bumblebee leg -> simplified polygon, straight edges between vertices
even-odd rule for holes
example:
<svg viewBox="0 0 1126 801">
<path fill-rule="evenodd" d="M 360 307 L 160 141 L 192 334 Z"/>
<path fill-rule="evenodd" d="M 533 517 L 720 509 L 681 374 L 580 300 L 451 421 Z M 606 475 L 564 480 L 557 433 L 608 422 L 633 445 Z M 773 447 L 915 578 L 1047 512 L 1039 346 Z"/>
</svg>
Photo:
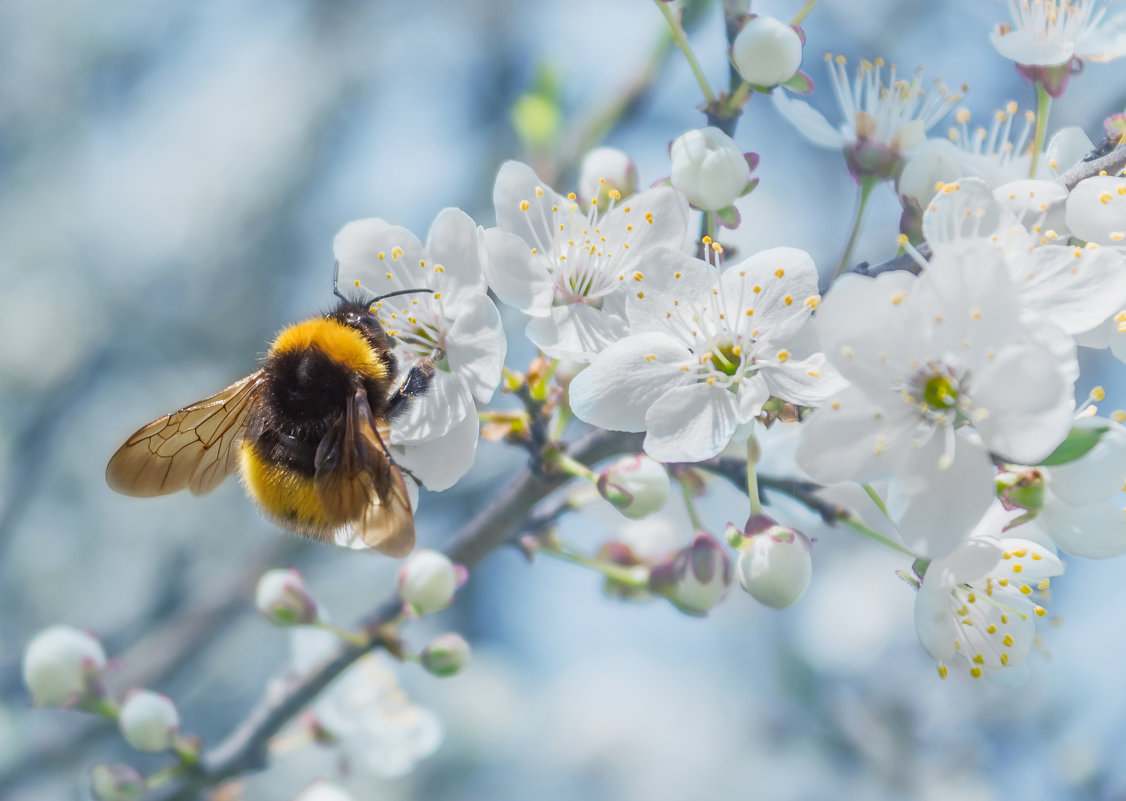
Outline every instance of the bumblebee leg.
<svg viewBox="0 0 1126 801">
<path fill-rule="evenodd" d="M 425 393 L 429 386 L 435 371 L 433 364 L 426 360 L 421 362 L 409 371 L 405 380 L 396 393 L 390 400 L 387 409 L 388 419 L 392 419 L 406 410 L 412 399 Z"/>
</svg>

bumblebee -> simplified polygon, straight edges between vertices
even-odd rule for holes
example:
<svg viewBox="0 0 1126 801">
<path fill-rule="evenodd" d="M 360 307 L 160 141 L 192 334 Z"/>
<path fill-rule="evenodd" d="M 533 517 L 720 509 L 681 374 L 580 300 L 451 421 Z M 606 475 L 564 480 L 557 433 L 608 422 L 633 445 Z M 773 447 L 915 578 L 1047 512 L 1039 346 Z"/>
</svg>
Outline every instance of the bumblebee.
<svg viewBox="0 0 1126 801">
<path fill-rule="evenodd" d="M 412 510 L 405 482 L 387 447 L 389 423 L 427 389 L 435 370 L 428 361 L 413 367 L 400 384 L 397 363 L 387 336 L 371 308 L 383 298 L 420 290 L 405 290 L 363 302 L 347 299 L 336 289 L 339 304 L 327 314 L 291 325 L 278 333 L 258 370 L 214 395 L 149 423 L 132 435 L 110 459 L 105 476 L 110 489 L 129 496 L 152 497 L 189 489 L 195 496 L 209 492 L 237 469 L 248 496 L 278 525 L 331 544 L 357 534 L 366 545 L 394 558 L 410 554 L 415 540 Z"/>
</svg>

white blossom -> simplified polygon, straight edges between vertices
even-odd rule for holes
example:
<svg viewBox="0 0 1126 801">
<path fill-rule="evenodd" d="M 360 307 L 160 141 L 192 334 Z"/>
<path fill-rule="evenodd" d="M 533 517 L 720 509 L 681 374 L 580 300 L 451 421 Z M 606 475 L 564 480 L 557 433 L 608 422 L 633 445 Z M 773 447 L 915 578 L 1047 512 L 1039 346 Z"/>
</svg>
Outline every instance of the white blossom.
<svg viewBox="0 0 1126 801">
<path fill-rule="evenodd" d="M 1123 514 L 1126 503 L 1126 427 L 1111 419 L 1090 416 L 1080 418 L 1074 425 L 1079 428 L 1106 428 L 1095 447 L 1076 460 L 1058 465 L 1040 467 L 1035 470 L 1043 480 L 1043 497 L 1039 507 L 1032 510 L 1036 516 L 1021 528 L 1039 531 L 1064 551 L 1077 556 L 1100 559 L 1126 554 L 1126 519 Z"/>
<path fill-rule="evenodd" d="M 1110 0 L 1006 0 L 1012 22 L 998 25 L 991 35 L 991 41 L 1001 55 L 1021 65 L 1049 67 L 1068 63 L 1074 58 L 1099 62 L 1112 60 L 1126 54 L 1126 10 L 1108 16 Z"/>
<path fill-rule="evenodd" d="M 22 665 L 22 676 L 35 704 L 42 706 L 63 706 L 95 699 L 101 692 L 101 679 L 107 663 L 105 652 L 98 640 L 87 633 L 68 626 L 55 625 L 40 631 L 29 643 L 24 653 Z"/>
<path fill-rule="evenodd" d="M 146 791 L 145 779 L 135 768 L 122 764 L 100 764 L 91 769 L 91 787 L 94 798 L 98 801 L 141 801 Z"/>
<path fill-rule="evenodd" d="M 295 570 L 276 569 L 265 572 L 260 578 L 256 587 L 255 602 L 259 613 L 272 623 L 279 626 L 302 625 L 316 622 L 319 618 L 317 604 L 310 594 L 301 576 Z"/>
<path fill-rule="evenodd" d="M 743 79 L 754 86 L 771 87 L 781 84 L 793 77 L 801 65 L 803 45 L 802 37 L 793 27 L 775 18 L 762 15 L 755 15 L 746 21 L 732 44 L 731 51 L 731 60 Z"/>
<path fill-rule="evenodd" d="M 318 780 L 304 789 L 293 801 L 355 801 L 354 797 L 342 788 L 332 783 L 322 780 Z"/>
<path fill-rule="evenodd" d="M 1077 184 L 1068 197 L 1066 203 L 1066 214 L 1067 226 L 1074 235 L 1086 241 L 1117 248 L 1126 248 L 1126 177 L 1101 175 L 1085 179 Z"/>
<path fill-rule="evenodd" d="M 835 127 L 809 104 L 791 97 L 786 92 L 773 92 L 772 99 L 778 111 L 814 144 L 824 148 L 844 150 L 850 171 L 858 180 L 865 178 L 887 178 L 896 174 L 901 166 L 903 157 L 926 142 L 926 134 L 961 98 L 961 94 L 950 94 L 940 82 L 930 91 L 924 88 L 921 77 L 917 75 L 908 80 L 900 77 L 895 66 L 891 64 L 885 79 L 883 59 L 878 58 L 873 62 L 862 60 L 852 81 L 848 77 L 845 58 L 827 53 L 825 57 L 834 94 L 843 117 L 840 127 Z"/>
<path fill-rule="evenodd" d="M 1049 579 L 1063 572 L 1063 565 L 1050 550 L 1034 542 L 1002 533 L 1012 516 L 994 503 L 954 551 L 928 565 L 915 600 L 915 621 L 920 643 L 937 662 L 940 676 L 947 677 L 949 662 L 959 655 L 967 661 L 971 677 L 980 678 L 988 671 L 1019 669 L 1035 641 L 1035 620 L 1045 614 L 1044 608 L 1032 600 L 1049 589 Z"/>
<path fill-rule="evenodd" d="M 1068 193 L 1061 185 L 1050 181 L 1019 180 L 991 190 L 981 179 L 968 178 L 944 186 L 924 211 L 923 233 L 932 248 L 995 245 L 1014 285 L 1022 307 L 1073 335 L 1091 330 L 1126 305 L 1126 252 L 1111 248 L 1084 248 L 1061 244 L 1064 239 L 1049 227 L 1053 209 L 1061 212 Z M 946 261 L 940 260 L 927 269 L 939 269 Z"/>
<path fill-rule="evenodd" d="M 419 660 L 423 667 L 431 674 L 444 677 L 454 675 L 461 672 L 468 663 L 471 653 L 471 648 L 464 638 L 455 633 L 446 633 L 432 640 L 422 651 L 419 656 Z"/>
<path fill-rule="evenodd" d="M 372 308 L 394 344 L 402 376 L 425 359 L 436 367 L 429 389 L 411 402 L 406 413 L 391 422 L 391 440 L 402 452 L 396 459 L 418 476 L 429 489 L 440 490 L 453 485 L 471 466 L 476 450 L 478 425 L 475 401 L 487 403 L 498 385 L 506 351 L 506 342 L 498 310 L 486 294 L 481 236 L 476 224 L 459 209 L 446 209 L 436 217 L 424 246 L 409 230 L 376 218 L 351 222 L 338 233 L 333 245 L 343 291 L 357 291 L 361 300 L 404 289 L 430 289 L 377 302 Z M 439 439 L 443 443 L 439 455 L 429 446 Z"/>
<path fill-rule="evenodd" d="M 139 690 L 129 694 L 122 705 L 118 719 L 120 729 L 126 741 L 137 750 L 155 752 L 169 749 L 176 742 L 179 733 L 180 721 L 178 711 L 171 700 L 165 696 L 146 690 Z"/>
<path fill-rule="evenodd" d="M 598 198 L 598 205 L 608 206 L 610 201 L 610 193 L 615 192 L 622 198 L 627 198 L 635 193 L 638 187 L 638 173 L 636 165 L 626 153 L 615 148 L 599 147 L 590 151 L 584 156 L 580 166 L 578 184 L 579 196 L 586 202 L 593 198 Z"/>
<path fill-rule="evenodd" d="M 760 516 L 749 521 L 738 547 L 740 552 L 736 567 L 736 574 L 741 587 L 759 602 L 770 607 L 780 609 L 789 607 L 798 601 L 808 588 L 812 575 L 811 542 L 803 533 L 778 524 L 770 518 Z"/>
<path fill-rule="evenodd" d="M 576 196 L 562 197 L 544 185 L 527 165 L 510 161 L 501 166 L 494 189 L 497 227 L 484 232 L 488 255 L 486 266 L 489 284 L 502 301 L 531 316 L 525 335 L 550 357 L 584 362 L 626 333 L 624 313 L 625 287 L 620 278 L 641 266 L 653 248 L 664 245 L 683 250 L 687 244 L 689 207 L 683 197 L 669 186 L 648 190 L 621 202 L 613 191 L 607 208 L 592 203 L 589 213 L 583 213 Z"/>
<path fill-rule="evenodd" d="M 644 446 L 647 454 L 661 461 L 698 461 L 714 457 L 729 443 L 739 427 L 751 424 L 770 395 L 802 406 L 815 406 L 841 386 L 839 377 L 812 345 L 807 324 L 819 301 L 816 270 L 808 253 L 792 248 L 777 248 L 760 252 L 721 271 L 700 260 L 669 250 L 653 252 L 643 268 L 623 277 L 631 293 L 626 306 L 632 333 L 605 349 L 570 385 L 570 399 L 575 416 L 601 428 L 647 432 Z"/>
<path fill-rule="evenodd" d="M 623 457 L 600 472 L 597 481 L 598 492 L 629 518 L 639 519 L 646 517 L 661 509 L 668 499 L 670 487 L 668 474 L 663 465 L 647 457 L 639 455 Z"/>
<path fill-rule="evenodd" d="M 456 591 L 465 578 L 465 568 L 454 564 L 445 554 L 429 549 L 418 549 L 398 568 L 397 587 L 401 599 L 414 614 L 428 614 L 443 610 L 451 604 Z"/>
<path fill-rule="evenodd" d="M 984 243 L 968 243 L 939 250 L 921 277 L 886 272 L 874 279 L 847 275 L 836 283 L 818 312 L 821 341 L 833 344 L 826 355 L 852 384 L 804 421 L 798 463 L 818 482 L 894 477 L 888 505 L 910 549 L 935 558 L 950 553 L 994 498 L 992 453 L 1019 463 L 1035 463 L 1052 452 L 1068 434 L 1074 406 L 1071 381 L 1077 373 L 1072 340 L 1039 318 L 1026 327 L 1017 294 L 998 250 Z"/>
<path fill-rule="evenodd" d="M 397 778 L 407 775 L 418 761 L 436 752 L 443 738 L 442 726 L 434 712 L 413 704 L 400 687 L 392 665 L 387 658 L 379 655 L 366 655 L 357 661 L 314 701 L 311 709 L 317 727 L 331 736 L 352 771 L 384 778 Z M 338 647 L 338 639 L 330 632 L 308 627 L 292 629 L 293 668 L 298 675 L 303 675 L 314 668 Z"/>
<path fill-rule="evenodd" d="M 727 134 L 714 126 L 687 131 L 672 142 L 670 149 L 671 171 L 670 184 L 683 194 L 695 208 L 710 211 L 718 211 L 732 206 L 737 199 L 747 192 L 751 184 L 751 166 L 745 155 Z"/>
</svg>

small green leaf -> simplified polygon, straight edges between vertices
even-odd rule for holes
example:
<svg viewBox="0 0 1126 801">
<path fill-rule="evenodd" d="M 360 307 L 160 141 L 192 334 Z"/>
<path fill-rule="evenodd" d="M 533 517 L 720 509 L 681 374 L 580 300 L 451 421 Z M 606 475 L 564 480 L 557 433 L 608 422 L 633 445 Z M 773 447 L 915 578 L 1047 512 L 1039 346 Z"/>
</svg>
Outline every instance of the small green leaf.
<svg viewBox="0 0 1126 801">
<path fill-rule="evenodd" d="M 1065 464 L 1077 460 L 1094 448 L 1103 434 L 1110 429 L 1106 426 L 1072 428 L 1064 442 L 1053 451 L 1050 455 L 1040 462 L 1040 466 L 1055 466 Z"/>
<path fill-rule="evenodd" d="M 799 71 L 796 74 L 780 85 L 785 87 L 798 94 L 809 94 L 814 90 L 815 86 L 811 78 L 803 72 Z"/>
<path fill-rule="evenodd" d="M 740 222 L 740 215 L 737 209 L 733 205 L 723 209 L 717 210 L 714 213 L 720 224 L 729 229 L 733 229 L 737 228 Z"/>
</svg>

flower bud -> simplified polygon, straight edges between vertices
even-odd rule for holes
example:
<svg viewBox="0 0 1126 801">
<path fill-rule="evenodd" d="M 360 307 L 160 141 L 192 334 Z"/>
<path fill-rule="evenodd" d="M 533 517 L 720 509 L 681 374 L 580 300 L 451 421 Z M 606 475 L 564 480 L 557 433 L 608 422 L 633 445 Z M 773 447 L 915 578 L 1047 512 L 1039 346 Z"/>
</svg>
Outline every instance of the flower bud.
<svg viewBox="0 0 1126 801">
<path fill-rule="evenodd" d="M 735 200 L 744 194 L 751 182 L 751 168 L 745 156 L 729 136 L 714 126 L 688 131 L 673 142 L 670 149 L 672 186 L 685 195 L 689 202 L 698 209 L 717 211 L 732 206 Z"/>
<path fill-rule="evenodd" d="M 464 568 L 455 564 L 442 553 L 428 549 L 422 549 L 417 551 L 404 562 L 398 573 L 398 592 L 411 613 L 418 615 L 427 614 L 443 610 L 451 604 L 456 590 L 465 580 Z"/>
<path fill-rule="evenodd" d="M 662 508 L 668 499 L 670 484 L 668 475 L 663 465 L 647 456 L 633 456 L 619 459 L 603 471 L 598 478 L 597 487 L 602 497 L 609 501 L 626 516 L 635 519 L 643 518 Z"/>
<path fill-rule="evenodd" d="M 690 546 L 672 554 L 668 560 L 654 567 L 650 573 L 649 588 L 654 593 L 664 596 L 682 612 L 692 615 L 704 615 L 723 600 L 731 583 L 731 567 L 729 559 L 721 544 L 708 534 L 700 531 Z"/>
<path fill-rule="evenodd" d="M 144 795 L 146 788 L 144 777 L 132 767 L 122 764 L 102 764 L 94 767 L 91 772 L 91 787 L 94 798 L 100 801 L 139 801 Z"/>
<path fill-rule="evenodd" d="M 464 638 L 455 633 L 448 633 L 439 636 L 434 640 L 421 652 L 420 661 L 424 668 L 433 675 L 445 677 L 457 674 L 466 666 L 471 654 L 471 648 Z"/>
<path fill-rule="evenodd" d="M 176 742 L 179 733 L 180 721 L 177 709 L 171 700 L 165 696 L 146 690 L 139 690 L 131 693 L 126 697 L 119 714 L 119 725 L 124 737 L 129 744 L 138 750 L 155 752 L 169 749 Z"/>
<path fill-rule="evenodd" d="M 307 625 L 317 622 L 320 618 L 317 604 L 309 593 L 301 576 L 295 570 L 275 569 L 263 574 L 258 582 L 256 592 L 256 606 L 261 615 L 274 624 L 280 626 Z"/>
<path fill-rule="evenodd" d="M 22 669 L 23 680 L 36 704 L 42 706 L 87 706 L 96 702 L 104 696 L 102 678 L 106 665 L 106 655 L 100 643 L 89 634 L 68 626 L 53 626 L 39 632 L 28 645 L 24 654 Z"/>
<path fill-rule="evenodd" d="M 600 147 L 587 152 L 581 163 L 578 184 L 579 196 L 588 205 L 593 197 L 598 199 L 597 205 L 600 209 L 609 206 L 609 192 L 616 190 L 621 198 L 625 198 L 637 192 L 638 178 L 636 166 L 626 153 L 614 148 Z"/>
<path fill-rule="evenodd" d="M 741 587 L 762 604 L 779 609 L 786 608 L 799 600 L 809 585 L 812 570 L 811 543 L 805 535 L 795 530 L 779 525 L 763 514 L 749 520 L 744 532 L 745 536 L 737 565 L 737 573 Z M 768 521 L 772 524 L 763 528 L 763 521 Z"/>
<path fill-rule="evenodd" d="M 794 76 L 802 62 L 802 37 L 793 27 L 772 17 L 756 15 L 749 18 L 734 40 L 731 50 L 731 60 L 743 79 L 753 86 L 772 87 L 785 82 Z"/>
</svg>

